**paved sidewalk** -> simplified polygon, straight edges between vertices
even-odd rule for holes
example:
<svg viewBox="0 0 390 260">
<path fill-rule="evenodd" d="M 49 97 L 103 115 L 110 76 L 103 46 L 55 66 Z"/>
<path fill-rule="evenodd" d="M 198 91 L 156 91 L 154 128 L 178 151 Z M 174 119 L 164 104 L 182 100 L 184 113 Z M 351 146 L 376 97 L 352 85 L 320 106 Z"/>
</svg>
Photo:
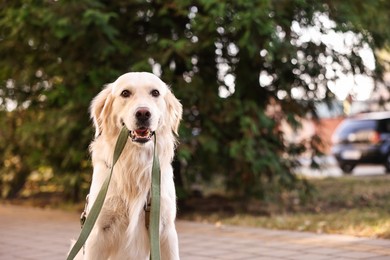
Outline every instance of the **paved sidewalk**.
<svg viewBox="0 0 390 260">
<path fill-rule="evenodd" d="M 339 235 L 320 235 L 301 232 L 277 231 L 255 228 L 231 227 L 217 227 L 213 225 L 195 223 L 183 221 L 178 221 L 177 226 L 179 234 L 181 260 L 229 259 L 289 259 L 293 260 L 352 259 L 390 259 L 390 240 L 370 239 Z M 78 215 L 73 213 L 65 213 L 61 211 L 38 209 L 0 204 L 0 260 L 37 259 L 64 260 L 69 247 L 69 239 L 77 237 L 79 232 Z"/>
</svg>

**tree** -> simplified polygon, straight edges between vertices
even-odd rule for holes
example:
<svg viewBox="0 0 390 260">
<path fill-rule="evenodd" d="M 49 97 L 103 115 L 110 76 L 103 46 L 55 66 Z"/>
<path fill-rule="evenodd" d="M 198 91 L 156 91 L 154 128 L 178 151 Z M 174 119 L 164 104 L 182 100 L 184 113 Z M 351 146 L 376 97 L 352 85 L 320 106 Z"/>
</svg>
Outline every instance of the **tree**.
<svg viewBox="0 0 390 260">
<path fill-rule="evenodd" d="M 327 65 L 323 58 L 331 57 L 333 62 L 354 73 L 365 73 L 380 80 L 382 64 L 377 63 L 373 72 L 367 69 L 358 53 L 359 47 L 366 43 L 374 50 L 388 46 L 389 35 L 387 10 L 390 4 L 386 1 L 367 2 L 343 1 L 289 1 L 285 0 L 231 1 L 206 0 L 190 1 L 105 1 L 101 0 L 65 1 L 25 1 L 3 1 L 0 10 L 0 91 L 2 114 L 8 118 L 8 122 L 20 122 L 20 113 L 27 114 L 16 132 L 5 126 L 6 121 L 1 121 L 3 145 L 9 133 L 16 135 L 12 144 L 1 146 L 2 152 L 13 146 L 12 153 L 3 153 L 3 162 L 23 153 L 23 163 L 29 171 L 43 166 L 52 167 L 57 176 L 68 181 L 68 193 L 77 199 L 80 195 L 79 186 L 89 175 L 90 164 L 87 149 L 92 133 L 87 113 L 89 102 L 102 86 L 125 72 L 142 70 L 153 71 L 169 83 L 185 107 L 177 165 L 188 182 L 198 178 L 208 179 L 217 175 L 224 176 L 228 189 L 240 195 L 264 197 L 268 194 L 286 188 L 302 187 L 302 183 L 292 172 L 296 156 L 305 151 L 305 144 L 287 144 L 279 125 L 282 120 L 298 129 L 300 119 L 310 112 L 315 116 L 315 101 L 332 99 L 333 95 L 326 86 L 328 81 L 335 78 L 326 77 Z M 294 26 L 301 28 L 316 27 L 321 31 L 353 31 L 360 39 L 351 46 L 351 52 L 339 53 L 320 41 L 302 41 Z M 324 15 L 336 23 L 331 29 L 320 22 Z M 15 194 L 21 185 L 17 185 L 10 194 Z M 24 182 L 25 174 L 16 173 Z M 3 180 L 0 185 L 13 182 Z M 273 113 L 270 108 L 283 112 Z"/>
</svg>

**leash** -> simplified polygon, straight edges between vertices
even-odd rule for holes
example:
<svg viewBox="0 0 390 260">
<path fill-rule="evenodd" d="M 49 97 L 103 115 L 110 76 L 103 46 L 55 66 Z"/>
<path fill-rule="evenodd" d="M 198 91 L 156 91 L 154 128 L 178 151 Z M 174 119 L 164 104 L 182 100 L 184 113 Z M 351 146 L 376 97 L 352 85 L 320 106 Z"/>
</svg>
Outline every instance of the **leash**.
<svg viewBox="0 0 390 260">
<path fill-rule="evenodd" d="M 124 125 L 116 141 L 116 144 L 114 150 L 112 167 L 111 168 L 110 173 L 106 178 L 88 215 L 82 227 L 82 229 L 78 239 L 72 248 L 66 260 L 73 260 L 84 245 L 94 226 L 102 208 L 107 192 L 112 175 L 114 166 L 122 152 L 128 138 L 128 130 Z M 156 134 L 154 134 L 154 149 L 152 169 L 151 201 L 150 218 L 149 222 L 150 222 L 149 234 L 150 238 L 151 250 L 150 259 L 156 260 L 160 260 L 159 226 L 160 212 L 160 170 L 156 142 Z"/>
<path fill-rule="evenodd" d="M 154 151 L 152 168 L 151 195 L 151 204 L 149 226 L 150 224 L 149 231 L 150 245 L 151 249 L 150 260 L 160 260 L 160 244 L 159 233 L 160 211 L 160 195 L 161 173 L 158 155 L 157 150 L 156 138 L 156 134 L 154 134 Z"/>
</svg>

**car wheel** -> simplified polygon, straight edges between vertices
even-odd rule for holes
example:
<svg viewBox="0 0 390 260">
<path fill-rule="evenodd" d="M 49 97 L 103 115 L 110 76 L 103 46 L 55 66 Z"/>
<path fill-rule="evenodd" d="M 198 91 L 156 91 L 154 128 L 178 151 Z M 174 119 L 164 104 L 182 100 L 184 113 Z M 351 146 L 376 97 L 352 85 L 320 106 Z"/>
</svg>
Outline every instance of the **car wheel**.
<svg viewBox="0 0 390 260">
<path fill-rule="evenodd" d="M 389 174 L 390 174 L 390 152 L 386 157 L 385 164 L 386 165 L 384 165 L 386 169 L 386 173 Z"/>
<path fill-rule="evenodd" d="M 343 173 L 347 174 L 351 174 L 356 165 L 347 163 L 345 164 L 340 164 L 340 167 L 343 172 Z"/>
</svg>

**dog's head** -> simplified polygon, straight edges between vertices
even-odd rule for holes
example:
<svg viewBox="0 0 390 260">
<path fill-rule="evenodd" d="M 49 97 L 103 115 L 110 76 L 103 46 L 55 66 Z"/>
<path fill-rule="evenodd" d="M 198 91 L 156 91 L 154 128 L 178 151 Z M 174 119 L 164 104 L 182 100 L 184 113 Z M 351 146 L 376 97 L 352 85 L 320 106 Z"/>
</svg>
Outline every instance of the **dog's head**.
<svg viewBox="0 0 390 260">
<path fill-rule="evenodd" d="M 91 106 L 91 115 L 96 131 L 96 137 L 102 134 L 109 135 L 116 135 L 124 124 L 129 130 L 129 134 L 133 142 L 143 144 L 150 140 L 154 132 L 165 131 L 172 131 L 177 135 L 179 123 L 182 115 L 182 107 L 180 103 L 174 96 L 166 84 L 153 74 L 144 72 L 135 72 L 122 75 L 114 82 L 106 86 L 93 100 Z"/>
</svg>

